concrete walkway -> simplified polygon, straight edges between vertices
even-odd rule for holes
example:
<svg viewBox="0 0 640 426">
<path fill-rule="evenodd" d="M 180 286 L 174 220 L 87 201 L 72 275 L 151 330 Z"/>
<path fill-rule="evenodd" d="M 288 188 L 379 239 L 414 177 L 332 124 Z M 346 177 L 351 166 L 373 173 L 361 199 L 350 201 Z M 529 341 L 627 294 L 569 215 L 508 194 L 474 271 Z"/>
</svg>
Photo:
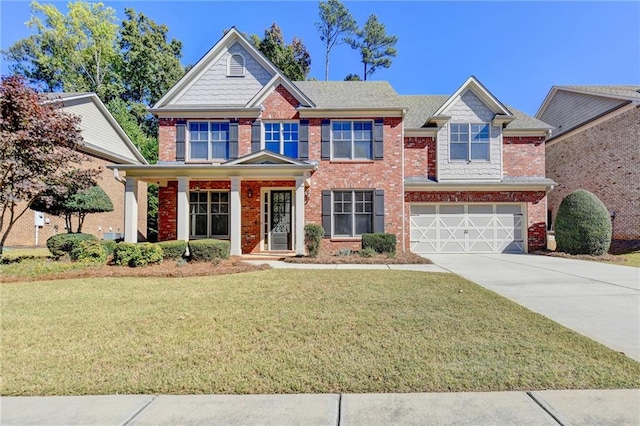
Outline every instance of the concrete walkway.
<svg viewBox="0 0 640 426">
<path fill-rule="evenodd" d="M 437 265 L 464 277 L 551 319 L 577 332 L 593 339 L 640 362 L 640 268 L 546 256 L 505 254 L 437 254 L 427 256 Z"/>
<path fill-rule="evenodd" d="M 63 397 L 0 397 L 0 421 L 3 426 L 52 425 L 275 425 L 329 425 L 333 426 L 420 425 L 631 425 L 640 425 L 640 390 L 576 390 L 570 391 L 386 394 L 204 395 L 173 396 L 169 395 L 119 395 Z"/>
</svg>

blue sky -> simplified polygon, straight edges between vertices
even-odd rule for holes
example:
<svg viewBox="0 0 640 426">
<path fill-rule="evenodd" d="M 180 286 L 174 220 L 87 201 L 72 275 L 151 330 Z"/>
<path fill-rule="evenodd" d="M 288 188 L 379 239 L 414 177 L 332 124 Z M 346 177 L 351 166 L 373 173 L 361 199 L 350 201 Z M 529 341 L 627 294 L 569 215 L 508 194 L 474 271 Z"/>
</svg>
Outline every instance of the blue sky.
<svg viewBox="0 0 640 426">
<path fill-rule="evenodd" d="M 472 74 L 503 102 L 533 116 L 552 85 L 640 84 L 640 2 L 508 2 L 346 1 L 346 5 L 361 26 L 374 13 L 386 25 L 388 33 L 400 37 L 397 46 L 398 54 L 390 68 L 377 71 L 370 80 L 388 80 L 399 94 L 451 94 Z M 261 35 L 274 21 L 281 27 L 288 43 L 295 36 L 302 38 L 312 57 L 311 77 L 324 79 L 324 50 L 314 24 L 318 19 L 318 1 L 239 1 L 233 2 L 211 1 L 184 2 L 156 1 L 106 1 L 122 19 L 124 7 L 131 7 L 170 27 L 170 36 L 183 42 L 183 65 L 194 63 L 207 52 L 221 36 L 224 29 L 234 25 L 243 32 Z M 24 24 L 30 17 L 29 2 L 2 0 L 0 4 L 0 48 L 6 49 L 17 40 L 30 34 Z M 349 73 L 362 73 L 362 66 L 356 51 L 344 45 L 334 48 L 331 56 L 330 79 L 341 80 Z M 56 4 L 62 10 L 66 10 L 66 2 L 42 2 Z M 4 60 L 0 69 L 4 76 L 9 71 Z"/>
</svg>

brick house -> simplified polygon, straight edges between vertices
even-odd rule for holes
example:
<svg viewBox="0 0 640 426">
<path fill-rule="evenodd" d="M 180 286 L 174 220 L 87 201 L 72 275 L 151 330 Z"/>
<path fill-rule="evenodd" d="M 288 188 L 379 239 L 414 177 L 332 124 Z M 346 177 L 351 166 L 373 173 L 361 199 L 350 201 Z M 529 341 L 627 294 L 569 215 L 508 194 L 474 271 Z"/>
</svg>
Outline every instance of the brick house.
<svg viewBox="0 0 640 426">
<path fill-rule="evenodd" d="M 151 166 L 124 166 L 131 187 L 139 180 L 160 184 L 159 239 L 229 238 L 232 254 L 278 251 L 305 253 L 303 226 L 308 223 L 322 224 L 325 230 L 323 248 L 331 251 L 341 248 L 360 248 L 362 233 L 381 232 L 396 234 L 398 249 L 419 252 L 524 252 L 546 246 L 546 194 L 554 183 L 544 176 L 544 142 L 550 126 L 502 104 L 472 76 L 451 96 L 399 96 L 387 82 L 291 82 L 233 27 L 151 110 L 159 118 L 159 164 Z M 134 216 L 126 218 L 125 240 L 136 233 Z"/>
<path fill-rule="evenodd" d="M 111 212 L 90 214 L 86 216 L 82 231 L 102 239 L 110 233 L 114 234 L 123 233 L 124 229 L 125 204 L 124 173 L 115 174 L 107 166 L 132 165 L 147 165 L 146 161 L 99 99 L 95 93 L 51 93 L 46 95 L 53 102 L 59 103 L 62 111 L 81 117 L 80 127 L 83 140 L 81 151 L 87 158 L 79 167 L 84 168 L 99 168 L 101 172 L 97 183 L 105 191 L 112 201 L 115 209 Z M 28 211 L 16 222 L 5 243 L 6 247 L 29 246 L 43 246 L 48 238 L 56 234 L 66 232 L 64 219 L 56 216 L 50 216 L 41 212 Z M 138 205 L 138 218 L 136 224 L 137 232 L 132 236 L 136 239 L 146 239 L 146 201 Z M 141 199 L 146 200 L 146 183 L 140 182 L 135 185 Z M 74 229 L 76 224 L 74 219 Z"/>
<path fill-rule="evenodd" d="M 570 193 L 579 188 L 585 189 L 595 194 L 609 209 L 613 222 L 613 237 L 619 239 L 640 239 L 640 168 L 638 164 L 640 157 L 640 86 L 553 86 L 535 116 L 555 127 L 545 144 L 546 156 L 546 168 L 549 177 L 559 183 L 549 197 L 549 216 L 555 220 L 555 215 L 562 200 Z"/>
</svg>

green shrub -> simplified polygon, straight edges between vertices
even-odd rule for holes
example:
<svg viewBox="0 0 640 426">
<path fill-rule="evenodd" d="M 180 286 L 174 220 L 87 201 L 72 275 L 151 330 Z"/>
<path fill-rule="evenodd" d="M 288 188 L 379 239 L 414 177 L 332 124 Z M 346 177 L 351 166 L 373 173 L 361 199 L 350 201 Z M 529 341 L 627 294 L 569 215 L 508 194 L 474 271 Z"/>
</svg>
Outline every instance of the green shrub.
<svg viewBox="0 0 640 426">
<path fill-rule="evenodd" d="M 352 251 L 351 249 L 347 248 L 341 248 L 336 252 L 336 256 L 342 257 L 345 256 L 351 256 L 353 252 Z"/>
<path fill-rule="evenodd" d="M 365 248 L 364 248 L 359 251 L 358 254 L 362 257 L 368 258 L 373 257 L 378 254 L 374 248 L 370 246 Z"/>
<path fill-rule="evenodd" d="M 108 256 L 109 256 L 113 255 L 117 242 L 112 240 L 103 240 L 99 242 L 105 250 Z"/>
<path fill-rule="evenodd" d="M 582 254 L 601 255 L 607 253 L 611 242 L 612 226 L 610 216 L 606 207 L 595 195 L 588 191 L 580 189 L 568 195 L 561 203 L 556 216 L 555 229 L 555 237 L 558 251 L 574 254 Z"/>
<path fill-rule="evenodd" d="M 304 226 L 305 239 L 305 243 L 307 250 L 309 256 L 314 258 L 318 256 L 322 239 L 324 235 L 324 229 L 321 225 L 312 223 Z"/>
<path fill-rule="evenodd" d="M 157 263 L 161 262 L 163 258 L 162 248 L 156 244 L 148 243 L 142 243 L 138 244 L 134 243 L 118 243 L 114 251 L 114 263 L 117 265 L 135 267 L 144 266 L 148 264 Z"/>
<path fill-rule="evenodd" d="M 106 264 L 108 255 L 104 246 L 98 240 L 86 240 L 78 243 L 71 252 L 70 256 L 73 261 L 84 263 L 89 263 Z"/>
<path fill-rule="evenodd" d="M 187 242 L 179 240 L 174 240 L 170 241 L 165 241 L 157 243 L 158 246 L 162 248 L 164 260 L 177 260 L 183 258 L 187 247 Z"/>
<path fill-rule="evenodd" d="M 211 261 L 214 259 L 227 259 L 230 255 L 230 244 L 228 241 L 224 241 L 213 239 L 204 239 L 200 240 L 189 241 L 189 245 L 190 259 L 194 261 Z"/>
<path fill-rule="evenodd" d="M 372 248 L 375 252 L 380 253 L 395 254 L 396 250 L 396 234 L 380 233 L 368 233 L 362 235 L 362 249 Z"/>
<path fill-rule="evenodd" d="M 95 236 L 90 234 L 76 233 L 65 233 L 63 234 L 58 234 L 51 237 L 47 240 L 47 247 L 51 253 L 55 258 L 59 258 L 67 254 L 71 254 L 72 250 L 76 247 L 76 245 L 83 241 L 94 240 L 98 240 Z"/>
</svg>

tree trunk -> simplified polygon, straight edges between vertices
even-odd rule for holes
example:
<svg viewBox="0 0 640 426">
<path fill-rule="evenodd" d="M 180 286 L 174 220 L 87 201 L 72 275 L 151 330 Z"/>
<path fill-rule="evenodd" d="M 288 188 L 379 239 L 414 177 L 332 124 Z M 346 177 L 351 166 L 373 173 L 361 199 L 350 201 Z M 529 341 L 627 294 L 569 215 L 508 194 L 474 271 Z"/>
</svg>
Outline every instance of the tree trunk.
<svg viewBox="0 0 640 426">
<path fill-rule="evenodd" d="M 364 66 L 364 70 L 363 79 L 365 81 L 367 81 L 367 62 L 365 62 L 363 61 Z"/>
<path fill-rule="evenodd" d="M 326 52 L 325 63 L 325 81 L 328 81 L 329 79 L 329 51 L 328 48 Z"/>
<path fill-rule="evenodd" d="M 65 226 L 67 229 L 67 233 L 72 233 L 72 227 L 71 214 L 69 213 L 65 213 Z"/>
<path fill-rule="evenodd" d="M 83 224 L 86 214 L 84 213 L 78 213 L 78 224 L 77 233 L 81 233 Z"/>
</svg>

